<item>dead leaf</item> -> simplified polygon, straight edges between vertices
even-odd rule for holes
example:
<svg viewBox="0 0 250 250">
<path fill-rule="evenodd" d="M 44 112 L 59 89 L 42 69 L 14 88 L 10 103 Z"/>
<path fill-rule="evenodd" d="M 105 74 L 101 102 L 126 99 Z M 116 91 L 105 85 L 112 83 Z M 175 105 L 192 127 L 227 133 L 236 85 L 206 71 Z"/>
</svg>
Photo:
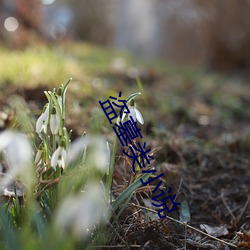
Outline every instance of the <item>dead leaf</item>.
<svg viewBox="0 0 250 250">
<path fill-rule="evenodd" d="M 210 226 L 206 224 L 202 224 L 201 223 L 200 228 L 210 235 L 215 236 L 213 237 L 223 236 L 221 235 L 226 235 L 228 234 L 228 230 L 226 226 L 225 225 L 219 226 Z"/>
<path fill-rule="evenodd" d="M 246 248 L 250 248 L 250 232 L 242 231 L 244 232 L 237 232 L 237 234 L 243 241 L 239 243 L 238 242 L 238 247 Z"/>
</svg>

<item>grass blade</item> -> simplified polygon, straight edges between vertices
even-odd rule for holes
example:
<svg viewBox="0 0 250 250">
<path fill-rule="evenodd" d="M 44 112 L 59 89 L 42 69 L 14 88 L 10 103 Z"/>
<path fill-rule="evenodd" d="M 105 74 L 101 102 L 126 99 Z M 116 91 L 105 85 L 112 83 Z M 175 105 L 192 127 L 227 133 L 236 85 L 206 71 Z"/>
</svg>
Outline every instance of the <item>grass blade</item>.
<svg viewBox="0 0 250 250">
<path fill-rule="evenodd" d="M 112 203 L 112 207 L 114 211 L 116 211 L 118 207 L 122 204 L 122 202 L 126 199 L 138 188 L 142 185 L 142 184 L 140 180 L 141 179 L 137 179 L 137 180 L 122 192 L 116 200 Z M 150 177 L 152 173 L 147 173 L 140 178 L 145 182 Z"/>
</svg>

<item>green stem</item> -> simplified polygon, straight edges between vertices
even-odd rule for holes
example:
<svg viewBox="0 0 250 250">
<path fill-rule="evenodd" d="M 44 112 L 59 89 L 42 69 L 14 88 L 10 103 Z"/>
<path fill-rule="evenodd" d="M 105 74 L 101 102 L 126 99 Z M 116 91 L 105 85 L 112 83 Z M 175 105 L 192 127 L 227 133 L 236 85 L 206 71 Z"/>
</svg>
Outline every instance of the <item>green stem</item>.
<svg viewBox="0 0 250 250">
<path fill-rule="evenodd" d="M 49 157 L 51 148 L 50 145 L 50 139 L 49 135 L 50 127 L 50 119 L 52 108 L 52 102 L 50 98 L 49 101 L 49 114 L 47 126 L 46 132 L 47 131 L 45 135 L 46 139 L 45 142 L 46 142 L 44 146 L 45 146 L 46 162 L 47 165 L 49 162 Z"/>
<path fill-rule="evenodd" d="M 63 134 L 64 120 L 62 116 L 62 112 L 59 104 L 56 97 L 55 97 L 54 93 L 50 92 L 49 92 L 51 99 L 52 97 L 53 102 L 56 106 L 58 112 L 59 112 L 58 116 L 59 115 L 60 122 L 59 129 L 59 135 L 62 136 Z"/>
<path fill-rule="evenodd" d="M 65 124 L 65 101 L 66 101 L 65 99 L 66 93 L 68 86 L 72 79 L 73 78 L 70 78 L 63 88 L 62 93 L 62 125 L 64 128 Z"/>
<path fill-rule="evenodd" d="M 111 161 L 110 165 L 109 172 L 107 180 L 107 197 L 109 193 L 109 191 L 110 191 L 112 187 L 113 177 L 115 162 L 116 153 L 117 151 L 118 138 L 116 135 L 114 142 L 114 146 L 113 148 Z M 120 117 L 118 117 L 117 122 L 118 125 L 120 121 Z"/>
<path fill-rule="evenodd" d="M 53 143 L 52 146 L 53 144 L 53 153 L 56 149 L 56 136 L 54 135 L 52 135 L 52 139 Z"/>
<path fill-rule="evenodd" d="M 117 149 L 118 138 L 116 135 L 114 142 L 114 146 L 113 148 L 111 161 L 110 165 L 109 172 L 107 180 L 107 188 L 106 193 L 107 191 L 107 197 L 109 196 L 109 192 L 110 192 L 112 187 L 113 177 L 114 170 L 115 160 Z M 133 99 L 137 96 L 141 94 L 140 91 L 129 96 L 126 100 L 127 105 L 132 99 Z M 119 123 L 121 120 L 121 118 L 119 116 L 116 123 L 119 124 Z M 111 198 L 110 201 L 111 203 Z"/>
</svg>

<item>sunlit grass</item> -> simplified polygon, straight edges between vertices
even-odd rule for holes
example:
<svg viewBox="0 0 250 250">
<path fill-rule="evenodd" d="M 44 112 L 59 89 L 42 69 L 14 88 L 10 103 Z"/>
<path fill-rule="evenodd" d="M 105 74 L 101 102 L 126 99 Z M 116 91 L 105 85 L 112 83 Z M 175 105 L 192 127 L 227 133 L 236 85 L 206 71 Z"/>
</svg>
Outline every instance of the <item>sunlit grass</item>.
<svg viewBox="0 0 250 250">
<path fill-rule="evenodd" d="M 132 56 L 124 52 L 112 49 L 80 42 L 70 42 L 64 44 L 45 46 L 47 45 L 35 45 L 22 49 L 14 49 L 1 45 L 0 46 L 0 84 L 4 83 L 8 83 L 25 86 L 30 85 L 39 85 L 44 84 L 52 86 L 58 82 L 62 82 L 71 77 L 75 80 L 83 82 L 87 82 L 90 78 L 107 74 L 112 73 L 111 64 L 115 58 L 120 58 L 124 61 L 126 69 L 134 67 L 140 69 L 144 69 L 148 67 L 153 67 L 160 73 L 175 75 L 180 73 L 184 74 L 185 78 L 195 79 L 201 77 L 203 73 L 201 71 L 191 67 L 179 66 L 169 63 L 152 59 L 138 58 Z"/>
<path fill-rule="evenodd" d="M 110 70 L 110 66 L 112 59 L 116 56 L 122 56 L 117 52 L 111 51 L 111 50 L 83 43 L 68 43 L 70 44 L 46 46 L 45 45 L 31 46 L 21 50 L 11 49 L 0 45 L 0 83 L 8 83 L 26 86 L 31 85 L 48 84 L 52 86 L 58 82 L 62 82 L 71 77 L 76 80 L 84 82 L 90 77 L 99 74 L 103 74 Z M 128 60 L 128 55 L 125 59 Z"/>
<path fill-rule="evenodd" d="M 25 86 L 30 85 L 35 85 L 44 84 L 55 85 L 58 81 L 62 82 L 69 78 L 69 75 L 75 78 L 80 80 L 84 80 L 85 74 L 84 69 L 81 65 L 78 60 L 66 56 L 62 49 L 54 47 L 36 46 L 29 47 L 23 50 L 12 50 L 1 46 L 0 49 L 1 60 L 0 61 L 0 83 L 8 83 Z"/>
</svg>

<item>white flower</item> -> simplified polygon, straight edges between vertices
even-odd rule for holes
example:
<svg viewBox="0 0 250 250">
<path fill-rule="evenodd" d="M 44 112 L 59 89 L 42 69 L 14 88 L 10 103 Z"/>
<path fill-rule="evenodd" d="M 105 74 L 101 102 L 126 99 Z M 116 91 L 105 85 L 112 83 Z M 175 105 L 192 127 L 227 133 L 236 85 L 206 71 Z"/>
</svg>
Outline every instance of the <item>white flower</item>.
<svg viewBox="0 0 250 250">
<path fill-rule="evenodd" d="M 69 164 L 70 164 L 80 157 L 81 157 L 82 162 L 83 161 L 87 160 L 87 166 L 93 166 L 98 170 L 102 172 L 104 172 L 108 170 L 110 162 L 110 151 L 108 147 L 107 146 L 107 142 L 101 137 L 97 137 L 86 135 L 85 136 L 74 141 L 69 148 L 68 159 Z M 88 147 L 88 153 L 86 156 L 86 150 Z"/>
<path fill-rule="evenodd" d="M 20 133 L 15 132 L 7 130 L 0 134 L 0 152 L 2 152 L 4 158 L 8 168 L 6 175 L 5 174 L 5 179 L 1 180 L 1 188 L 7 185 L 12 181 L 18 176 L 22 178 L 27 186 L 30 186 L 33 180 L 32 163 L 32 148 L 30 142 L 26 136 Z"/>
<path fill-rule="evenodd" d="M 47 131 L 47 127 L 49 116 L 49 105 L 48 103 L 45 109 L 41 115 L 38 119 L 36 125 L 36 132 L 39 133 L 43 131 L 45 134 Z"/>
<path fill-rule="evenodd" d="M 57 110 L 54 106 L 52 109 L 52 110 L 50 118 L 50 129 L 52 134 L 55 135 L 58 133 L 59 129 L 59 118 Z"/>
<path fill-rule="evenodd" d="M 138 120 L 142 125 L 144 124 L 144 120 L 142 115 L 139 110 L 135 107 L 134 100 L 131 100 L 131 102 L 129 108 L 130 113 L 128 113 L 128 114 L 124 112 L 122 117 L 122 121 L 126 116 L 127 115 L 128 115 L 128 119 L 130 119 L 130 117 L 132 117 L 135 123 Z"/>
<path fill-rule="evenodd" d="M 90 154 L 91 159 L 95 165 L 96 168 L 102 172 L 107 172 L 110 162 L 110 152 L 108 147 L 107 146 L 107 142 L 103 139 L 100 137 L 95 137 L 97 138 L 93 138 L 93 142 L 92 142 L 94 147 L 93 150 Z"/>
<path fill-rule="evenodd" d="M 57 164 L 60 168 L 64 169 L 66 164 L 67 157 L 67 153 L 64 147 L 63 146 L 59 146 L 54 152 L 51 158 L 51 166 L 54 168 L 56 168 Z"/>
<path fill-rule="evenodd" d="M 108 204 L 104 199 L 105 196 L 103 188 L 100 183 L 96 182 L 90 184 L 87 188 L 78 195 L 72 195 L 67 197 L 59 208 L 56 214 L 55 220 L 55 224 L 56 228 L 63 232 L 67 233 L 71 233 L 77 238 L 81 240 L 85 240 L 86 238 L 90 237 L 96 225 L 101 222 L 105 222 L 107 219 L 109 211 Z"/>
</svg>

